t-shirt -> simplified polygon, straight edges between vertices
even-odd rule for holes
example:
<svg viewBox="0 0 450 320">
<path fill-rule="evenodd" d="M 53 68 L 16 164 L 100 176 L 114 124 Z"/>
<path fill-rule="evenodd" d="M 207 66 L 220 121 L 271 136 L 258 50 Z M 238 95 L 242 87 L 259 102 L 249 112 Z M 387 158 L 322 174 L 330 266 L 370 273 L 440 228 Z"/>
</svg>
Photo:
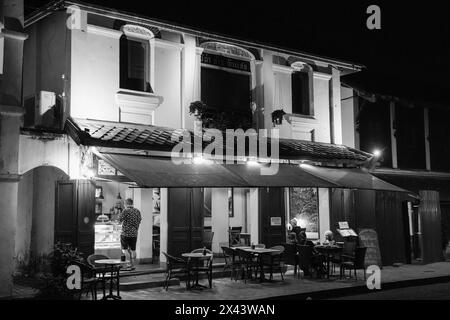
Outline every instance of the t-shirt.
<svg viewBox="0 0 450 320">
<path fill-rule="evenodd" d="M 122 236 L 129 237 L 137 237 L 139 225 L 141 221 L 141 215 L 139 210 L 134 208 L 127 208 L 120 213 L 118 219 L 121 224 L 122 222 L 122 233 L 121 231 Z"/>
</svg>

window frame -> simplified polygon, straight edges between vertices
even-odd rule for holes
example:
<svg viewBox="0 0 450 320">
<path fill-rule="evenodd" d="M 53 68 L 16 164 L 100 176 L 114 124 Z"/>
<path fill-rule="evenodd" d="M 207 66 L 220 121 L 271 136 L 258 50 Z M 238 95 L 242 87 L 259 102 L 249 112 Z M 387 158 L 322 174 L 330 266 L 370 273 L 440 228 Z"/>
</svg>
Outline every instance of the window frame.
<svg viewBox="0 0 450 320">
<path fill-rule="evenodd" d="M 292 70 L 291 75 L 291 105 L 292 105 L 291 109 L 294 116 L 314 118 L 314 105 L 313 101 L 314 91 L 314 73 L 311 67 L 305 63 L 301 62 L 294 62 L 291 66 Z M 307 84 L 307 89 L 300 88 L 308 93 L 308 97 L 303 99 L 307 106 L 303 108 L 308 110 L 308 114 L 294 112 L 294 88 L 293 77 L 295 73 L 302 73 L 306 74 Z"/>
<path fill-rule="evenodd" d="M 144 91 L 130 89 L 122 86 L 122 69 L 120 65 L 119 72 L 119 86 L 120 90 L 142 93 L 147 94 L 155 94 L 154 89 L 155 79 L 154 75 L 155 55 L 155 39 L 154 35 L 151 31 L 146 28 L 140 26 L 132 25 L 126 25 L 121 28 L 121 31 L 124 33 L 120 39 L 121 42 L 124 36 L 127 40 L 139 42 L 143 44 L 145 49 L 144 73 L 145 77 L 145 86 Z M 122 50 L 122 46 L 120 44 L 119 49 L 119 64 L 123 63 L 120 56 Z M 150 91 L 146 91 L 148 85 L 150 87 Z"/>
</svg>

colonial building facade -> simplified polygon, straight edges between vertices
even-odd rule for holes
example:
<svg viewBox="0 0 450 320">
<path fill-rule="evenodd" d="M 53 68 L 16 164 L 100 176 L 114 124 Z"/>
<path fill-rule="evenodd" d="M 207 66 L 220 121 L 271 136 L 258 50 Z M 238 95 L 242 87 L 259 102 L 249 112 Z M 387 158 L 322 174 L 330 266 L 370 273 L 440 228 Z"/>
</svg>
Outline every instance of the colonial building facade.
<svg viewBox="0 0 450 320">
<path fill-rule="evenodd" d="M 222 245 L 236 242 L 263 243 L 269 246 L 285 242 L 289 222 L 294 218 L 312 240 L 324 240 L 324 231 L 336 229 L 339 221 L 350 220 L 350 227 L 360 226 L 346 214 L 344 194 L 352 189 L 373 189 L 407 198 L 405 191 L 376 178 L 360 168 L 373 166 L 377 159 L 369 152 L 357 150 L 347 127 L 348 111 L 343 109 L 340 76 L 360 71 L 362 66 L 346 62 L 244 41 L 156 21 L 138 15 L 73 1 L 60 1 L 49 5 L 26 19 L 24 32 L 28 35 L 23 52 L 23 84 L 17 84 L 11 102 L 2 101 L 0 204 L 1 254 L 6 257 L 0 271 L 0 296 L 11 295 L 11 274 L 30 259 L 51 253 L 55 241 L 74 243 L 85 255 L 96 253 L 116 257 L 120 254 L 120 225 L 115 221 L 125 198 L 132 198 L 143 217 L 139 231 L 137 257 L 141 263 L 165 262 L 162 252 L 176 254 L 207 245 L 215 254 L 220 254 Z M 201 117 L 211 113 L 203 119 L 203 130 L 211 123 L 226 123 L 229 129 L 266 129 L 269 138 L 274 138 L 272 128 L 279 132 L 278 172 L 272 176 L 261 176 L 259 168 L 266 165 L 265 159 L 251 158 L 246 146 L 243 160 L 233 149 L 233 164 L 220 164 L 192 156 L 191 163 L 176 166 L 172 161 L 172 150 L 184 134 L 202 132 Z M 5 63 L 22 52 L 21 47 L 26 36 L 15 32 L 11 40 L 5 36 Z M 0 85 L 22 78 L 22 65 L 14 69 L 4 68 Z M 196 105 L 205 105 L 209 108 L 199 115 Z M 361 191 L 359 201 L 364 202 L 369 191 Z M 381 243 L 381 252 L 386 251 L 393 244 Z M 363 227 L 378 227 L 373 222 Z M 398 260 L 387 258 L 385 264 Z"/>
</svg>

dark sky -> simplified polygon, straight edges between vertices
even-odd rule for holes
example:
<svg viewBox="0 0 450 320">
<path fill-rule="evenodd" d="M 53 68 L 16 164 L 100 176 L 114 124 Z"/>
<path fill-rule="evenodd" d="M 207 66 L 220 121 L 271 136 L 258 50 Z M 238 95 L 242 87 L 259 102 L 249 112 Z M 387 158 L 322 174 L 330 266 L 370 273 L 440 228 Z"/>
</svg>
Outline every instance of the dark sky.
<svg viewBox="0 0 450 320">
<path fill-rule="evenodd" d="M 244 39 L 257 41 L 302 51 L 351 61 L 364 64 L 368 69 L 358 77 L 370 84 L 401 95 L 446 102 L 450 105 L 450 38 L 450 7 L 445 2 L 427 1 L 305 1 L 301 0 L 293 1 L 176 1 L 131 0 L 123 1 L 87 0 L 89 2 L 137 13 L 162 20 L 175 22 L 207 31 L 212 31 Z M 381 30 L 367 30 L 366 25 L 367 15 L 366 10 L 370 4 L 378 4 L 381 9 Z M 25 5 L 34 6 L 47 1 L 37 0 L 25 0 Z"/>
</svg>

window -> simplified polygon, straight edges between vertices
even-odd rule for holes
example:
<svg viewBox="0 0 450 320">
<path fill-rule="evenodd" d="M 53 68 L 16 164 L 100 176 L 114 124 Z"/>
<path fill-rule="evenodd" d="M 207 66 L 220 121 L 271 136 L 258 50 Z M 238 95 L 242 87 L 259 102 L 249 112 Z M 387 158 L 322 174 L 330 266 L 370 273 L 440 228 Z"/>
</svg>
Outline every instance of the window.
<svg viewBox="0 0 450 320">
<path fill-rule="evenodd" d="M 120 43 L 120 87 L 123 89 L 127 89 L 137 91 L 153 93 L 150 83 L 149 76 L 150 72 L 149 67 L 149 61 L 150 53 L 149 42 L 145 40 L 135 39 L 126 36 L 122 36 Z"/>
<path fill-rule="evenodd" d="M 295 218 L 297 226 L 305 228 L 308 239 L 319 239 L 319 220 L 318 197 L 318 188 L 289 188 L 289 221 Z"/>
<path fill-rule="evenodd" d="M 292 114 L 308 115 L 312 115 L 312 112 L 310 100 L 311 96 L 310 95 L 310 76 L 309 72 L 299 71 L 292 73 Z"/>
</svg>

